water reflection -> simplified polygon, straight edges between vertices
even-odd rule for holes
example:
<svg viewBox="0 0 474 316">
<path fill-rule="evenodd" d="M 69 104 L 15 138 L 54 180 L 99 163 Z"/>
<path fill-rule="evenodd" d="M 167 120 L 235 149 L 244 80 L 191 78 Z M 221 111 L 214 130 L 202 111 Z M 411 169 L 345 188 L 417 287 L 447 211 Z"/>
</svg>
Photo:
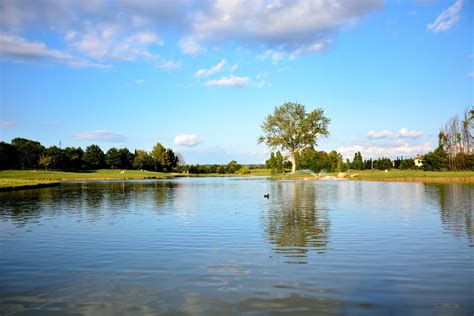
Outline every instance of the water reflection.
<svg viewBox="0 0 474 316">
<path fill-rule="evenodd" d="M 466 237 L 469 241 L 470 247 L 474 247 L 473 203 L 474 193 L 474 186 L 469 184 L 426 184 L 426 192 L 430 197 L 434 203 L 438 203 L 440 218 L 444 229 L 455 237 L 458 238 Z"/>
<path fill-rule="evenodd" d="M 0 206 L 0 220 L 10 220 L 19 227 L 46 217 L 57 217 L 63 215 L 86 216 L 88 220 L 93 222 L 105 215 L 117 216 L 125 212 L 139 212 L 148 207 L 159 214 L 174 207 L 176 190 L 181 184 L 173 181 L 153 181 L 143 182 L 103 182 L 91 183 L 91 182 L 64 184 L 59 187 L 44 188 L 42 189 L 0 193 L 0 198 L 3 202 Z"/>
<path fill-rule="evenodd" d="M 330 221 L 327 210 L 317 203 L 318 199 L 318 185 L 312 182 L 286 182 L 284 183 L 278 183 L 271 187 L 271 202 L 268 208 L 267 215 L 267 225 L 266 232 L 271 243 L 275 245 L 274 251 L 278 254 L 282 255 L 286 260 L 285 262 L 295 264 L 308 262 L 308 253 L 312 248 L 318 253 L 324 253 L 327 247 L 329 240 Z"/>
</svg>

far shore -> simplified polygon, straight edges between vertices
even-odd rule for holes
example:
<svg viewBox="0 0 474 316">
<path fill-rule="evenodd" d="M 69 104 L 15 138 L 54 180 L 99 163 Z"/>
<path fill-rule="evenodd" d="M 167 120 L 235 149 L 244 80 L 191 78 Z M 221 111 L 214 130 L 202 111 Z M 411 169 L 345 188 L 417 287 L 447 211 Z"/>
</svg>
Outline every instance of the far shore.
<svg viewBox="0 0 474 316">
<path fill-rule="evenodd" d="M 299 172 L 293 175 L 288 173 L 280 175 L 274 175 L 272 176 L 269 169 L 253 169 L 250 174 L 243 175 L 241 174 L 194 174 L 172 173 L 132 170 L 114 170 L 101 169 L 101 170 L 73 172 L 62 171 L 26 170 L 6 170 L 0 171 L 0 192 L 40 188 L 60 185 L 64 181 L 117 181 L 136 180 L 159 179 L 168 179 L 182 177 L 240 177 L 267 176 L 269 180 L 276 181 L 374 181 L 397 182 L 418 182 L 441 183 L 474 183 L 474 171 L 457 171 L 433 172 L 418 170 L 400 170 L 392 169 L 387 172 L 375 170 L 355 170 L 337 174 L 336 173 L 320 174 L 307 174 Z"/>
</svg>

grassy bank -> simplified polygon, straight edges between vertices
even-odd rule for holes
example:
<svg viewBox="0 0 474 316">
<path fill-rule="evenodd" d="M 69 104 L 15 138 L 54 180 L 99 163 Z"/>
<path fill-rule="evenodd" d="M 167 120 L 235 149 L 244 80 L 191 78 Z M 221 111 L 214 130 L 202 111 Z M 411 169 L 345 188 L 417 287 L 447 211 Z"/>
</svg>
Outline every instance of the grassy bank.
<svg viewBox="0 0 474 316">
<path fill-rule="evenodd" d="M 433 171 L 411 170 L 402 170 L 392 169 L 387 172 L 375 170 L 363 170 L 361 171 L 357 170 L 346 172 L 346 177 L 344 178 L 355 180 L 389 181 L 408 181 L 431 182 L 474 182 L 474 171 Z"/>
<path fill-rule="evenodd" d="M 125 170 L 123 174 L 121 170 L 99 169 L 101 170 L 75 171 L 77 172 L 69 171 L 21 170 L 6 170 L 0 171 L 0 190 L 4 191 L 9 190 L 23 188 L 32 188 L 56 184 L 62 181 L 102 180 L 130 180 L 153 179 L 161 179 L 187 176 L 188 177 L 239 176 L 243 175 L 215 174 L 202 174 L 198 175 L 177 173 L 168 173 L 147 171 L 131 170 Z M 269 175 L 270 171 L 267 169 L 252 169 L 250 174 L 243 176 L 256 176 Z"/>
<path fill-rule="evenodd" d="M 59 181 L 45 180 L 34 180 L 14 179 L 0 179 L 0 192 L 4 191 L 8 191 L 24 189 L 28 189 L 45 187 L 59 185 L 60 183 Z"/>
<path fill-rule="evenodd" d="M 309 172 L 297 172 L 293 174 L 288 173 L 284 174 L 272 175 L 271 180 L 283 181 L 288 180 L 361 180 L 372 181 L 413 182 L 463 182 L 474 183 L 474 171 L 445 171 L 447 172 L 435 171 L 409 170 L 402 170 L 392 169 L 387 172 L 378 170 L 355 170 L 343 173 L 339 178 L 336 173 L 331 173 L 317 174 Z"/>
</svg>

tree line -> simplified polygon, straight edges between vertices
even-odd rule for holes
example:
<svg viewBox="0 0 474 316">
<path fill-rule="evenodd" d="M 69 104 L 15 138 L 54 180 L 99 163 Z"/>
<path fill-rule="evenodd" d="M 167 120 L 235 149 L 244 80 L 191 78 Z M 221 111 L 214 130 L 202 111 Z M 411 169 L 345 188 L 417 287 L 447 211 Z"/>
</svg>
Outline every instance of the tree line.
<svg viewBox="0 0 474 316">
<path fill-rule="evenodd" d="M 45 147 L 40 142 L 23 138 L 14 138 L 10 143 L 0 142 L 0 169 L 34 169 L 38 168 L 66 170 L 97 169 L 105 168 L 116 169 L 139 169 L 159 171 L 171 171 L 176 168 L 179 162 L 179 157 L 171 148 L 165 148 L 162 144 L 157 143 L 150 152 L 143 150 L 137 149 L 133 152 L 126 148 L 118 148 L 112 147 L 105 153 L 97 144 L 88 145 L 84 151 L 81 147 L 67 147 L 63 149 L 57 146 Z"/>
<path fill-rule="evenodd" d="M 242 165 L 233 160 L 226 164 L 202 165 L 186 165 L 181 155 L 176 153 L 171 148 L 166 148 L 158 142 L 150 152 L 138 149 L 133 152 L 126 148 L 111 148 L 105 152 L 96 144 L 88 146 L 84 150 L 80 147 L 67 147 L 63 149 L 57 146 L 45 147 L 40 142 L 23 138 L 15 138 L 10 143 L 0 142 L 0 170 L 11 169 L 35 169 L 39 168 L 59 170 L 93 170 L 105 168 L 114 169 L 133 169 L 166 172 L 174 171 L 179 173 L 202 174 L 250 174 L 251 167 Z"/>
<path fill-rule="evenodd" d="M 303 119 L 298 118 L 301 105 L 286 103 L 282 106 L 276 108 L 274 116 L 269 116 L 262 127 L 267 133 L 265 140 L 270 147 L 280 147 L 289 153 L 289 157 L 284 157 L 280 151 L 272 152 L 266 163 L 267 168 L 271 169 L 273 173 L 283 173 L 285 169 L 309 169 L 317 173 L 322 172 L 343 172 L 349 170 L 369 170 L 374 169 L 378 170 L 397 169 L 421 169 L 427 171 L 441 171 L 474 170 L 473 132 L 474 128 L 474 109 L 466 110 L 461 120 L 458 116 L 451 117 L 439 133 L 438 147 L 433 151 L 419 157 L 422 166 L 417 166 L 413 158 L 397 158 L 393 160 L 387 157 L 381 157 L 377 159 L 368 159 L 364 160 L 360 152 L 355 153 L 351 162 L 348 158 L 344 161 L 342 155 L 334 150 L 328 153 L 324 151 L 317 151 L 314 146 L 316 141 L 315 135 L 327 135 L 327 131 L 323 134 L 316 127 L 308 141 L 301 141 L 300 150 L 295 150 L 291 147 L 286 144 L 295 140 L 293 128 L 302 124 L 301 121 L 306 119 L 303 114 Z M 311 126 L 317 126 L 318 119 L 315 119 Z M 323 124 L 326 128 L 328 120 Z M 292 127 L 285 131 L 286 126 Z M 284 109 L 285 115 L 280 114 Z"/>
</svg>

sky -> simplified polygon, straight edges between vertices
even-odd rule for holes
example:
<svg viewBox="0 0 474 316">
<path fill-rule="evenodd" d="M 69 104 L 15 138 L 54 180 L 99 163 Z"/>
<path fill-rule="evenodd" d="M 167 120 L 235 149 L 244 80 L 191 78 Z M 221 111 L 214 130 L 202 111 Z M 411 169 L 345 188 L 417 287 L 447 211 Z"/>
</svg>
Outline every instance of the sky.
<svg viewBox="0 0 474 316">
<path fill-rule="evenodd" d="M 331 120 L 328 138 L 318 140 L 317 149 L 336 150 L 351 160 L 355 151 L 360 151 L 364 158 L 389 157 L 413 157 L 437 148 L 437 133 L 451 116 L 460 115 L 473 105 L 474 71 L 473 1 L 461 0 L 439 1 L 392 1 L 370 0 L 348 1 L 209 0 L 117 1 L 85 0 L 0 0 L 0 140 L 10 142 L 15 136 L 37 140 L 46 146 L 86 146 L 97 143 L 104 150 L 114 147 L 150 150 L 158 142 L 182 154 L 187 163 L 226 163 L 234 159 L 241 163 L 261 163 L 268 158 L 270 150 L 257 142 L 263 120 L 278 106 L 287 101 L 302 103 L 308 111 L 321 107 Z"/>
</svg>

